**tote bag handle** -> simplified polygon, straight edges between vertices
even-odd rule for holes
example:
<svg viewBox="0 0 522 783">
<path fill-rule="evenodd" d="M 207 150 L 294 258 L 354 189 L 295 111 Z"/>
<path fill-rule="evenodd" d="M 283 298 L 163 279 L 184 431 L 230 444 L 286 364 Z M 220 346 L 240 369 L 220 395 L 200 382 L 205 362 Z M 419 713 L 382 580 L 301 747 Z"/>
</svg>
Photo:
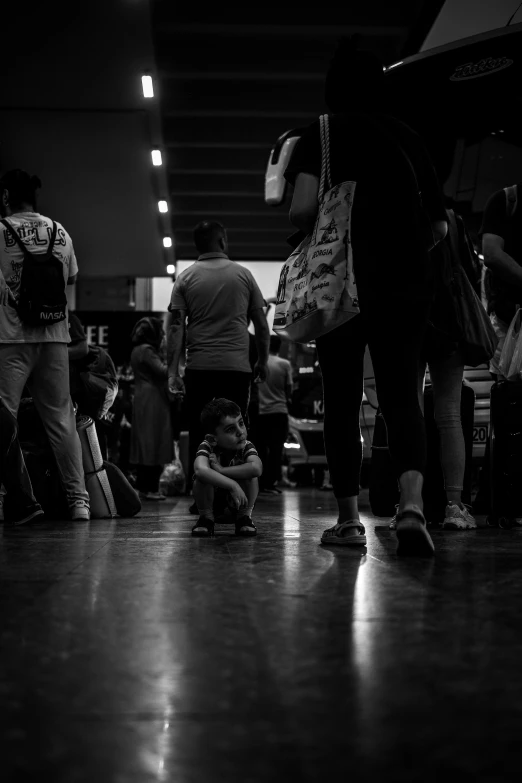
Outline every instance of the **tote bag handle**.
<svg viewBox="0 0 522 783">
<path fill-rule="evenodd" d="M 321 115 L 319 119 L 320 123 L 321 157 L 321 174 L 319 186 L 318 199 L 320 205 L 324 197 L 324 193 L 328 191 L 332 186 L 330 159 L 329 126 L 329 115 Z"/>
</svg>

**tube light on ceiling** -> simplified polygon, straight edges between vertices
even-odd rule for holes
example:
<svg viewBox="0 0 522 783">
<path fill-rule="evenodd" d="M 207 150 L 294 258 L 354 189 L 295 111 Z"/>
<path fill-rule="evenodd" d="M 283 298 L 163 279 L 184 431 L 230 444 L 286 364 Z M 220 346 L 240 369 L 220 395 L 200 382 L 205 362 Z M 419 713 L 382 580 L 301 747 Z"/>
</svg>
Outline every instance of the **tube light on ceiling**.
<svg viewBox="0 0 522 783">
<path fill-rule="evenodd" d="M 169 264 L 166 268 L 167 274 L 172 275 L 175 273 L 175 267 L 173 264 Z"/>
<path fill-rule="evenodd" d="M 168 204 L 166 200 L 162 200 L 158 201 L 158 208 L 160 213 L 167 213 L 168 211 Z"/>
<path fill-rule="evenodd" d="M 172 238 L 169 236 L 167 236 L 163 238 L 163 246 L 166 248 L 171 248 L 172 246 Z"/>
<path fill-rule="evenodd" d="M 162 155 L 161 151 L 157 149 L 153 149 L 151 152 L 152 162 L 154 166 L 161 166 L 162 164 Z"/>
<path fill-rule="evenodd" d="M 146 98 L 154 98 L 154 91 L 152 77 L 149 75 L 143 75 L 141 78 L 142 83 L 143 95 Z"/>
</svg>

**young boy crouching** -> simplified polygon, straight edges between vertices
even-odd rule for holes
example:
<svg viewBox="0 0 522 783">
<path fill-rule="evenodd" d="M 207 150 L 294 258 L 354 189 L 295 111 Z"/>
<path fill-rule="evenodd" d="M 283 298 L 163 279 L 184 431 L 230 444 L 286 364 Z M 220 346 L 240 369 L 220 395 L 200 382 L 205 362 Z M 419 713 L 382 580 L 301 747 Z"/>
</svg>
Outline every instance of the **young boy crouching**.
<svg viewBox="0 0 522 783">
<path fill-rule="evenodd" d="M 254 446 L 247 438 L 247 433 L 240 409 L 236 403 L 223 398 L 217 398 L 207 404 L 201 414 L 201 423 L 206 433 L 205 440 L 199 445 L 194 465 L 195 475 L 193 491 L 199 514 L 199 519 L 192 529 L 192 536 L 209 537 L 214 535 L 214 514 L 227 508 L 231 511 L 235 522 L 235 532 L 237 536 L 251 537 L 258 533 L 252 519 L 253 508 L 258 494 L 258 477 L 262 474 L 263 466 Z"/>
</svg>

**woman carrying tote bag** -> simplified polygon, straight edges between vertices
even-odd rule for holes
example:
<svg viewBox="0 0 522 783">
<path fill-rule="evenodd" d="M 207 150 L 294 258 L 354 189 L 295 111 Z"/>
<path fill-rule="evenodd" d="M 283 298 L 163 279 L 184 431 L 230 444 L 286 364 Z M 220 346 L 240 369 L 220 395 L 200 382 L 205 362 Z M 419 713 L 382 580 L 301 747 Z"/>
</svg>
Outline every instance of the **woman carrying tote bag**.
<svg viewBox="0 0 522 783">
<path fill-rule="evenodd" d="M 351 43 L 342 43 L 329 69 L 325 93 L 329 114 L 331 184 L 354 182 L 350 234 L 360 314 L 316 339 L 324 386 L 326 454 L 339 511 L 336 525 L 325 530 L 321 539 L 323 544 L 364 545 L 367 539 L 358 514 L 359 478 L 362 454 L 359 414 L 362 399 L 364 352 L 369 344 L 379 400 L 388 429 L 389 446 L 401 490 L 400 506 L 397 521 L 398 554 L 410 555 L 432 555 L 434 550 L 422 511 L 422 487 L 426 458 L 426 436 L 417 393 L 418 365 L 427 324 L 432 294 L 432 274 L 429 249 L 447 233 L 446 214 L 435 172 L 422 140 L 408 127 L 385 113 L 382 63 L 370 53 L 356 51 Z M 319 208 L 318 197 L 322 164 L 320 127 L 318 121 L 310 126 L 297 144 L 285 176 L 295 187 L 290 216 L 292 224 L 308 235 L 314 230 Z M 432 242 L 425 240 L 426 215 L 433 233 Z"/>
</svg>

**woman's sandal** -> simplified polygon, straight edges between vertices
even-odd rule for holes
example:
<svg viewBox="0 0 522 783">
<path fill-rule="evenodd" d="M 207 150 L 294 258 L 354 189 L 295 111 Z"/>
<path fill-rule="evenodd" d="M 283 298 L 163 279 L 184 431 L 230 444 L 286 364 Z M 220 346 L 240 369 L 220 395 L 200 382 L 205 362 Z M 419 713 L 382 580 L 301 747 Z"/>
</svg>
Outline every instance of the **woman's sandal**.
<svg viewBox="0 0 522 783">
<path fill-rule="evenodd" d="M 257 529 L 253 522 L 251 518 L 245 515 L 236 520 L 235 525 L 235 535 L 243 537 L 252 537 L 257 535 Z"/>
<path fill-rule="evenodd" d="M 324 531 L 321 537 L 321 543 L 328 545 L 366 546 L 367 541 L 365 533 L 365 526 L 358 520 L 351 520 L 339 523 Z"/>
<path fill-rule="evenodd" d="M 214 537 L 214 521 L 204 517 L 200 517 L 196 523 L 192 528 L 192 536 L 197 537 Z"/>
</svg>

